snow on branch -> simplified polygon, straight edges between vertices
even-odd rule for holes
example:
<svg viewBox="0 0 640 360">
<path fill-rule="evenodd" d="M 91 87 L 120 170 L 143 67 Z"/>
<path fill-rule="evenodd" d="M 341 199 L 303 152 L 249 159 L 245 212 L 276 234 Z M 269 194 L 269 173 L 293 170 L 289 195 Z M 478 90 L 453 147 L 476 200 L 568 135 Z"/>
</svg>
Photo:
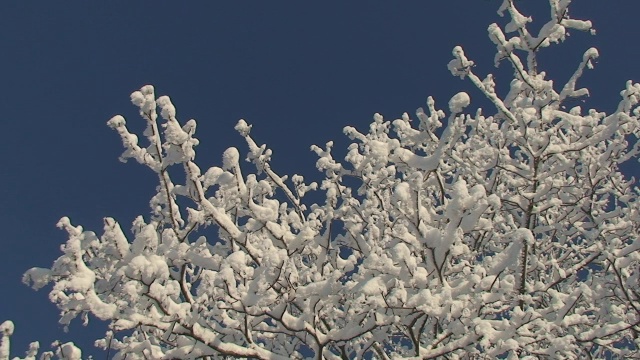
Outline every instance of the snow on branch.
<svg viewBox="0 0 640 360">
<path fill-rule="evenodd" d="M 507 92 L 501 97 L 491 73 L 482 80 L 460 46 L 455 47 L 449 69 L 454 76 L 470 80 L 495 107 L 494 115 L 478 109 L 470 115 L 471 96 L 463 91 L 448 100 L 448 116 L 430 96 L 425 109 L 390 121 L 377 113 L 366 131 L 347 126 L 344 131 L 351 141 L 344 160 L 333 157 L 333 142 L 310 148 L 318 157 L 316 167 L 324 177 L 308 184 L 300 174 L 283 175 L 271 165 L 272 150 L 255 140 L 246 121 L 240 119 L 235 128 L 247 145 L 247 149 L 227 148 L 217 165 L 202 169 L 196 162 L 196 120 L 181 121 L 169 96 L 158 97 L 150 84 L 130 95 L 147 127 L 140 138 L 129 131 L 124 116 L 117 115 L 107 122 L 123 142 L 122 160 L 134 159 L 158 176 L 148 215 L 134 218 L 130 231 L 108 216 L 101 235 L 73 224 L 66 216 L 57 224 L 69 238 L 51 268 L 31 268 L 22 280 L 37 289 L 51 283 L 49 298 L 61 311 L 60 323 L 67 326 L 76 318 L 105 320 L 110 328 L 96 344 L 120 359 L 191 359 L 195 358 L 318 359 L 378 358 L 387 359 L 471 358 L 620 358 L 640 356 L 640 295 L 637 290 L 640 277 L 640 208 L 636 180 L 621 173 L 620 164 L 638 158 L 640 84 L 628 81 L 614 114 L 566 107 L 565 100 L 590 94 L 576 83 L 599 53 L 589 48 L 567 83 L 559 90 L 538 67 L 536 51 L 565 39 L 567 29 L 590 31 L 592 23 L 568 17 L 568 0 L 550 0 L 551 18 L 535 36 L 526 27 L 534 20 L 520 13 L 512 0 L 504 0 L 500 9 L 511 17 L 504 28 L 492 23 L 488 36 L 497 48 L 496 63 L 507 59 L 515 71 Z M 72 343 L 58 344 L 42 358 L 80 359 L 82 353 Z M 1 324 L 0 360 L 8 359 L 12 322 Z M 40 347 L 33 342 L 25 358 L 34 359 Z M 313 204 L 305 195 L 316 190 L 322 201 Z M 185 173 L 183 182 L 171 176 L 179 170 Z"/>
</svg>

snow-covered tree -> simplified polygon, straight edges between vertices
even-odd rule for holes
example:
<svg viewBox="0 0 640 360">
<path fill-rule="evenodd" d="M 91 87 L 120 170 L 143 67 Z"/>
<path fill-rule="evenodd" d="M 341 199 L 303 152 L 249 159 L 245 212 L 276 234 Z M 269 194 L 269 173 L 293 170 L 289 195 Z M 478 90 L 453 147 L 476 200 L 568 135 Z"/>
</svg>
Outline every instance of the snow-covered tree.
<svg viewBox="0 0 640 360">
<path fill-rule="evenodd" d="M 603 358 L 640 356 L 639 232 L 640 218 L 636 180 L 620 173 L 619 165 L 638 157 L 640 84 L 629 81 L 613 114 L 567 104 L 590 93 L 576 84 L 599 54 L 594 48 L 585 51 L 572 77 L 560 86 L 547 78 L 536 58 L 540 50 L 563 41 L 570 31 L 593 31 L 591 23 L 569 17 L 569 0 L 550 0 L 550 18 L 535 35 L 527 28 L 532 19 L 520 13 L 511 0 L 505 0 L 498 11 L 511 19 L 504 27 L 492 23 L 487 31 L 497 50 L 494 64 L 513 67 L 513 78 L 502 95 L 491 74 L 479 76 L 461 47 L 455 47 L 448 67 L 453 75 L 470 80 L 495 108 L 491 115 L 465 113 L 471 97 L 462 91 L 449 100 L 447 112 L 440 110 L 431 96 L 425 109 L 389 122 L 377 113 L 367 132 L 348 127 L 343 131 L 353 141 L 343 162 L 332 157 L 332 142 L 310 148 L 318 155 L 317 168 L 325 174 L 321 183 L 306 183 L 301 175 L 283 176 L 271 168 L 271 151 L 253 139 L 250 125 L 240 119 L 235 128 L 249 146 L 245 156 L 234 147 L 224 151 L 221 165 L 202 170 L 195 162 L 195 120 L 180 123 L 169 97 L 156 97 L 153 86 L 145 86 L 130 96 L 146 123 L 143 141 L 129 131 L 122 115 L 107 122 L 121 137 L 125 150 L 121 160 L 133 159 L 158 175 L 157 194 L 150 200 L 151 215 L 136 218 L 129 234 L 113 218 L 105 218 L 102 236 L 74 225 L 65 216 L 57 225 L 70 236 L 51 269 L 33 268 L 23 278 L 36 289 L 53 283 L 49 298 L 61 309 L 61 324 L 93 316 L 110 324 L 105 337 L 95 342 L 117 359 L 191 359 L 195 358 L 318 359 L 378 358 L 382 359 L 477 358 Z M 44 355 L 78 359 L 82 353 L 69 342 Z M 3 323 L 0 359 L 8 359 L 13 323 Z M 304 197 L 310 190 L 322 195 L 323 200 L 313 204 Z M 39 346 L 33 343 L 26 358 L 35 357 Z"/>
</svg>

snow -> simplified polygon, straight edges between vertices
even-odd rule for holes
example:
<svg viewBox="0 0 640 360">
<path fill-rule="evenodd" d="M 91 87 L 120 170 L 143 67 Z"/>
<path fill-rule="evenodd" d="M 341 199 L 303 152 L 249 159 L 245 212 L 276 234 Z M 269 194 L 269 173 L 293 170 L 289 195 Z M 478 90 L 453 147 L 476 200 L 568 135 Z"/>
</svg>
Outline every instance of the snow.
<svg viewBox="0 0 640 360">
<path fill-rule="evenodd" d="M 490 262 L 488 260 L 488 266 L 487 275 L 494 276 L 499 274 L 509 267 L 515 266 L 518 262 L 518 258 L 521 254 L 523 243 L 516 238 L 514 238 L 512 243 L 508 245 L 505 249 L 498 254 L 492 257 Z"/>
<path fill-rule="evenodd" d="M 240 119 L 235 127 L 235 130 L 239 132 L 242 136 L 248 136 L 250 132 L 251 128 L 251 126 L 247 124 L 245 120 L 241 119 Z"/>
<path fill-rule="evenodd" d="M 229 147 L 223 154 L 223 168 L 227 170 L 231 170 L 235 168 L 239 163 L 239 156 L 240 158 L 239 151 L 234 147 Z"/>
<path fill-rule="evenodd" d="M 126 123 L 126 122 L 123 116 L 119 115 L 117 115 L 113 117 L 107 122 L 107 125 L 114 129 L 118 127 L 124 126 Z"/>
<path fill-rule="evenodd" d="M 0 334 L 1 332 L 3 336 L 11 336 L 13 333 L 15 328 L 13 322 L 8 320 L 0 324 Z"/>
<path fill-rule="evenodd" d="M 474 66 L 474 62 L 467 59 L 461 46 L 455 46 L 452 52 L 454 59 L 449 62 L 447 66 L 449 70 L 454 76 L 458 76 L 463 80 L 468 74 L 469 69 Z"/>
<path fill-rule="evenodd" d="M 154 93 L 154 87 L 151 85 L 145 85 L 138 91 L 133 92 L 130 97 L 133 104 L 139 107 L 142 114 L 152 114 L 152 121 L 155 121 L 155 111 L 156 103 Z"/>
<path fill-rule="evenodd" d="M 0 360 L 8 360 L 10 353 L 10 342 L 9 337 L 13 334 L 14 330 L 14 326 L 13 322 L 9 321 L 4 321 L 0 326 Z"/>
<path fill-rule="evenodd" d="M 514 6 L 510 6 L 508 9 L 510 13 L 511 17 L 511 21 L 505 26 L 505 31 L 509 33 L 516 32 L 520 29 L 525 28 L 526 24 L 532 21 L 532 17 L 527 17 L 521 14 Z"/>
<path fill-rule="evenodd" d="M 402 202 L 408 202 L 412 199 L 411 193 L 411 189 L 409 184 L 405 182 L 400 182 L 402 183 L 397 184 L 395 188 L 395 192 L 394 194 L 396 198 L 397 201 Z"/>
<path fill-rule="evenodd" d="M 82 356 L 82 354 L 81 350 L 72 343 L 68 342 L 61 345 L 60 346 L 58 352 L 59 350 L 59 357 L 64 359 L 67 360 L 81 360 Z"/>
<path fill-rule="evenodd" d="M 372 158 L 377 161 L 384 163 L 388 162 L 389 151 L 389 147 L 387 143 L 379 141 L 374 140 L 369 143 L 369 151 Z"/>
<path fill-rule="evenodd" d="M 354 290 L 366 296 L 374 296 L 386 293 L 387 291 L 386 286 L 383 280 L 379 277 L 375 277 L 370 279 L 365 280 L 358 285 Z"/>
<path fill-rule="evenodd" d="M 458 113 L 462 112 L 462 110 L 470 104 L 470 99 L 469 95 L 465 92 L 459 92 L 450 99 L 449 104 L 449 108 L 452 113 Z"/>
<path fill-rule="evenodd" d="M 233 269 L 238 272 L 242 272 L 245 268 L 247 263 L 247 258 L 245 253 L 241 251 L 236 251 L 228 256 L 226 260 L 227 262 L 231 267 Z"/>
<path fill-rule="evenodd" d="M 568 27 L 582 31 L 586 31 L 591 30 L 592 26 L 592 25 L 591 21 L 586 21 L 571 19 L 563 19 L 562 24 Z"/>
<path fill-rule="evenodd" d="M 161 116 L 165 119 L 169 120 L 170 119 L 174 119 L 176 115 L 176 110 L 169 97 L 167 96 L 161 96 L 156 100 L 157 104 L 161 109 Z"/>
<path fill-rule="evenodd" d="M 496 23 L 492 23 L 488 28 L 487 30 L 490 36 L 490 39 L 497 45 L 502 45 L 506 43 L 507 41 L 504 34 L 501 29 Z"/>
<path fill-rule="evenodd" d="M 135 105 L 139 107 L 143 105 L 145 100 L 145 98 L 142 92 L 140 91 L 134 91 L 130 96 L 131 102 Z"/>
<path fill-rule="evenodd" d="M 448 101 L 449 115 L 437 108 L 432 96 L 416 114 L 418 122 L 405 113 L 391 122 L 376 112 L 368 128 L 344 127 L 349 142 L 344 160 L 333 157 L 334 141 L 311 148 L 318 157 L 316 165 L 323 173 L 320 190 L 307 199 L 306 193 L 319 187 L 301 176 L 276 173 L 270 149 L 251 138 L 251 125 L 240 119 L 234 127 L 246 141 L 248 164 L 240 165 L 240 151 L 233 146 L 222 153 L 222 166 L 204 167 L 195 163 L 195 119 L 181 125 L 169 96 L 156 97 L 151 85 L 130 94 L 147 127 L 141 137 L 128 131 L 126 119 L 118 115 L 107 121 L 120 137 L 125 149 L 121 159 L 133 158 L 156 173 L 158 181 L 150 203 L 151 211 L 134 219 L 131 232 L 124 232 L 114 218 L 105 217 L 102 237 L 63 217 L 57 224 L 68 236 L 61 255 L 50 268 L 31 268 L 23 279 L 36 289 L 51 284 L 49 298 L 60 310 L 60 323 L 66 326 L 76 317 L 102 319 L 118 332 L 97 341 L 103 346 L 112 343 L 115 358 L 183 358 L 228 356 L 269 359 L 326 358 L 532 357 L 567 358 L 578 356 L 602 358 L 636 335 L 629 330 L 639 322 L 634 287 L 638 284 L 640 200 L 635 180 L 620 174 L 619 165 L 638 157 L 640 83 L 627 82 L 616 110 L 610 115 L 588 107 L 588 89 L 576 87 L 583 72 L 599 54 L 594 47 L 585 52 L 574 73 L 558 93 L 532 46 L 545 47 L 564 41 L 568 30 L 591 30 L 591 22 L 566 18 L 567 0 L 551 0 L 551 16 L 536 37 L 529 32 L 530 17 L 521 14 L 515 1 L 503 0 L 500 10 L 511 18 L 504 28 L 494 23 L 487 28 L 498 59 L 509 63 L 515 73 L 502 95 L 492 74 L 480 76 L 460 45 L 454 48 L 448 66 L 452 75 L 468 79 L 496 108 L 462 115 L 471 102 L 468 92 L 459 92 Z M 8 359 L 12 322 L 1 324 L 0 360 Z M 67 358 L 80 359 L 82 352 L 69 342 L 55 349 Z M 27 355 L 34 358 L 38 350 L 35 344 Z"/>
</svg>

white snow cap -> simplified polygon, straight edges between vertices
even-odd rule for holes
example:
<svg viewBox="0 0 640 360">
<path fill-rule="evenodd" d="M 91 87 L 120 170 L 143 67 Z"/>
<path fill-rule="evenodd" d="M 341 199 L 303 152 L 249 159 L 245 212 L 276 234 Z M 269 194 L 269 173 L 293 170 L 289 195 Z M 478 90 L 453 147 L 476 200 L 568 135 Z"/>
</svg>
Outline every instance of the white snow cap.
<svg viewBox="0 0 640 360">
<path fill-rule="evenodd" d="M 599 53 L 596 47 L 591 47 L 584 53 L 583 57 L 583 61 L 586 61 L 590 59 L 595 59 L 599 57 Z"/>
<path fill-rule="evenodd" d="M 251 128 L 251 125 L 248 125 L 246 121 L 244 119 L 240 119 L 234 128 L 237 131 L 243 136 L 247 136 L 250 132 Z"/>
<path fill-rule="evenodd" d="M 107 125 L 113 129 L 115 129 L 126 124 L 126 122 L 123 116 L 119 115 L 116 115 L 110 119 L 107 123 Z"/>
<path fill-rule="evenodd" d="M 453 113 L 458 113 L 462 112 L 462 110 L 470 104 L 470 99 L 469 95 L 465 92 L 459 92 L 450 99 L 449 104 L 450 111 Z"/>
<path fill-rule="evenodd" d="M 71 342 L 67 342 L 67 343 L 60 345 L 59 350 L 58 348 L 57 355 L 61 358 L 62 358 L 70 360 L 81 360 L 82 356 L 82 351 Z"/>
<path fill-rule="evenodd" d="M 239 151 L 234 147 L 229 147 L 223 154 L 223 168 L 229 170 L 234 168 L 239 162 Z"/>
<path fill-rule="evenodd" d="M 7 320 L 0 324 L 0 334 L 10 336 L 13 334 L 14 330 L 14 325 L 12 321 Z"/>
<path fill-rule="evenodd" d="M 169 120 L 167 119 L 175 118 L 176 114 L 176 110 L 169 97 L 167 96 L 162 96 L 157 99 L 157 103 L 159 107 L 160 105 L 161 111 L 161 116 L 165 119 Z"/>
</svg>

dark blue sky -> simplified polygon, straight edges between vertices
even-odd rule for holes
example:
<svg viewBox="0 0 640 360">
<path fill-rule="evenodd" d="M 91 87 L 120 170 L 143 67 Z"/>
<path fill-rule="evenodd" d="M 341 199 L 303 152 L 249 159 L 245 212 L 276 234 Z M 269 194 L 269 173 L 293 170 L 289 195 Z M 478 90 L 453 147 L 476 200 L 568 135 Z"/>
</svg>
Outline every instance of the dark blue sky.
<svg viewBox="0 0 640 360">
<path fill-rule="evenodd" d="M 103 216 L 114 216 L 126 229 L 137 214 L 147 214 L 148 200 L 156 187 L 153 174 L 135 163 L 123 164 L 117 161 L 122 149 L 119 137 L 104 124 L 115 114 L 125 115 L 132 129 L 141 129 L 143 124 L 129 100 L 129 94 L 144 84 L 154 84 L 158 95 L 170 95 L 183 122 L 194 117 L 198 122 L 197 136 L 201 141 L 197 159 L 202 169 L 220 164 L 222 151 L 232 145 L 244 151 L 244 143 L 232 128 L 240 117 L 253 125 L 254 138 L 274 149 L 274 168 L 282 174 L 300 173 L 311 179 L 321 179 L 314 169 L 315 157 L 308 146 L 335 140 L 337 154 L 344 153 L 342 128 L 347 125 L 365 129 L 376 111 L 391 119 L 422 106 L 430 94 L 444 110 L 450 97 L 459 91 L 468 91 L 474 104 L 487 105 L 468 83 L 451 76 L 446 68 L 453 46 L 462 44 L 480 76 L 497 71 L 498 90 L 504 92 L 510 79 L 508 63 L 496 71 L 493 67 L 494 48 L 485 34 L 490 22 L 506 23 L 494 13 L 500 2 L 496 0 L 453 0 L 412 2 L 337 2 L 326 4 L 293 1 L 263 2 L 191 2 L 187 5 L 168 1 L 37 2 L 7 1 L 0 5 L 0 89 L 2 170 L 0 174 L 0 250 L 0 322 L 10 318 L 17 324 L 12 354 L 22 356 L 29 341 L 39 340 L 45 350 L 53 339 L 78 339 L 86 346 L 88 337 L 104 331 L 73 326 L 66 335 L 57 323 L 57 310 L 47 301 L 47 289 L 36 292 L 21 284 L 21 274 L 31 266 L 50 267 L 67 236 L 54 226 L 60 217 L 69 216 L 73 223 L 101 233 Z M 626 79 L 640 80 L 637 18 L 640 2 L 633 0 L 575 0 L 572 15 L 593 20 L 597 36 L 574 32 L 566 45 L 542 51 L 542 65 L 559 85 L 568 78 L 587 47 L 596 46 L 602 54 L 594 71 L 587 72 L 582 83 L 591 89 L 592 97 L 584 106 L 613 111 Z M 548 10 L 541 0 L 520 0 L 523 11 L 546 20 Z M 92 347 L 84 350 L 98 355 Z"/>
</svg>

